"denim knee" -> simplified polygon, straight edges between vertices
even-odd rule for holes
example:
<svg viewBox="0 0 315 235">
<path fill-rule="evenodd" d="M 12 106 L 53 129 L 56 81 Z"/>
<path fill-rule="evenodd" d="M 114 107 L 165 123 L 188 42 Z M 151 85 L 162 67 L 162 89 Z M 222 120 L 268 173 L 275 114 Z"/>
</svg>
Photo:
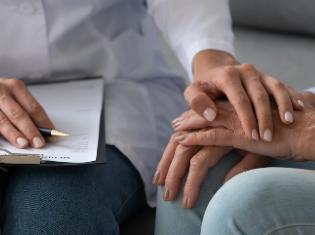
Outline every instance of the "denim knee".
<svg viewBox="0 0 315 235">
<path fill-rule="evenodd" d="M 223 184 L 224 178 L 227 173 L 240 159 L 237 152 L 232 152 L 221 160 L 219 164 L 210 169 L 202 185 L 196 205 L 191 209 L 183 209 L 182 205 L 183 193 L 183 188 L 182 186 L 178 196 L 174 202 L 165 202 L 163 199 L 163 187 L 160 187 L 158 191 L 157 201 L 156 230 L 156 235 L 171 235 L 175 234 L 188 235 L 193 235 L 200 234 L 201 222 L 206 208 L 210 200 L 215 193 L 221 186 Z M 185 182 L 185 177 L 182 181 Z"/>
<path fill-rule="evenodd" d="M 304 222 L 305 213 L 301 213 L 300 220 L 296 220 L 296 211 L 301 210 L 301 201 L 300 193 L 305 194 L 308 189 L 303 183 L 304 174 L 310 174 L 310 171 L 284 168 L 264 168 L 245 172 L 235 177 L 228 182 L 214 195 L 207 208 L 203 219 L 201 233 L 202 235 L 217 234 L 223 235 L 228 234 L 274 234 L 271 232 L 285 226 Z M 309 210 L 307 204 L 304 209 Z M 293 204 L 298 208 L 294 209 Z M 292 216 L 288 216 L 291 212 Z"/>
</svg>

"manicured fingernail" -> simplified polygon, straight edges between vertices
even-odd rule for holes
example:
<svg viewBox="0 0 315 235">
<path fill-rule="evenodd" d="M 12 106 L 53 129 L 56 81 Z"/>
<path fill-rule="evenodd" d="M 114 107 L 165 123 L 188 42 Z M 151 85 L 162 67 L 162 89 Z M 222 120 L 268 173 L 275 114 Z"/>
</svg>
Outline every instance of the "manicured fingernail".
<svg viewBox="0 0 315 235">
<path fill-rule="evenodd" d="M 44 144 L 42 140 L 38 137 L 34 137 L 33 140 L 33 147 L 38 148 L 42 147 Z"/>
<path fill-rule="evenodd" d="M 160 173 L 157 171 L 154 176 L 153 180 L 153 184 L 157 185 L 158 184 L 159 184 L 160 177 Z"/>
<path fill-rule="evenodd" d="M 259 137 L 258 132 L 255 128 L 253 131 L 252 129 L 252 139 L 256 140 L 257 142 L 259 139 Z"/>
<path fill-rule="evenodd" d="M 168 188 L 165 187 L 164 192 L 164 199 L 165 201 L 169 201 L 170 199 L 170 190 L 169 192 Z"/>
<path fill-rule="evenodd" d="M 191 207 L 189 198 L 185 196 L 184 195 L 183 204 L 183 208 L 188 209 Z"/>
<path fill-rule="evenodd" d="M 22 137 L 18 137 L 16 141 L 20 148 L 21 147 L 22 148 L 27 146 L 28 145 L 28 141 L 24 138 Z"/>
<path fill-rule="evenodd" d="M 294 121 L 293 114 L 290 112 L 286 112 L 285 115 L 285 121 L 289 123 L 292 123 Z"/>
<path fill-rule="evenodd" d="M 207 108 L 203 113 L 203 115 L 208 121 L 212 121 L 214 120 L 216 116 L 216 112 L 211 108 Z"/>
<path fill-rule="evenodd" d="M 299 105 L 300 106 L 303 108 L 305 107 L 304 102 L 300 100 L 297 100 L 297 102 Z"/>
<path fill-rule="evenodd" d="M 265 129 L 264 136 L 264 140 L 268 142 L 271 142 L 272 140 L 272 134 L 271 130 L 267 129 L 266 131 Z"/>
</svg>

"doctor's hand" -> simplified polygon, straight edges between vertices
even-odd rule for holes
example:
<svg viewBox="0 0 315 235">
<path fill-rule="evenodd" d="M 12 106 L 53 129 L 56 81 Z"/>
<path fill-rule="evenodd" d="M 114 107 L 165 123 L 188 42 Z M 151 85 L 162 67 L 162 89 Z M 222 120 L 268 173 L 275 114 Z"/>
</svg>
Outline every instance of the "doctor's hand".
<svg viewBox="0 0 315 235">
<path fill-rule="evenodd" d="M 205 50 L 196 55 L 193 62 L 193 68 L 194 82 L 185 90 L 185 97 L 192 109 L 209 121 L 215 120 L 218 110 L 214 102 L 219 99 L 226 98 L 233 106 L 238 116 L 245 133 L 247 137 L 256 140 L 261 139 L 268 142 L 272 141 L 274 132 L 271 105 L 271 99 L 274 99 L 277 105 L 280 119 L 284 124 L 291 124 L 294 120 L 294 109 L 299 110 L 303 109 L 304 105 L 302 97 L 295 91 L 278 80 L 267 74 L 259 70 L 254 66 L 250 64 L 241 64 L 231 55 L 221 51 L 209 50 Z"/>
<path fill-rule="evenodd" d="M 29 91 L 22 81 L 16 79 L 0 78 L 0 134 L 13 145 L 18 148 L 24 148 L 30 146 L 37 148 L 42 148 L 45 144 L 45 140 L 39 132 L 37 127 L 42 127 L 53 128 L 53 125 L 46 113 L 39 103 L 35 99 Z"/>
</svg>

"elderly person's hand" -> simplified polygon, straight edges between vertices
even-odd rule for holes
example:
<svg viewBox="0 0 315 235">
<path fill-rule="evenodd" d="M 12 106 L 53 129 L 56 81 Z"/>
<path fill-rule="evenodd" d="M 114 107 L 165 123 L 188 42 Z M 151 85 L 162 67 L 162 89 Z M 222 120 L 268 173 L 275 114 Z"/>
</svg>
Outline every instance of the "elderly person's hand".
<svg viewBox="0 0 315 235">
<path fill-rule="evenodd" d="M 256 140 L 260 139 L 270 142 L 273 137 L 273 121 L 270 101 L 270 97 L 276 101 L 278 108 L 280 119 L 284 124 L 291 124 L 294 120 L 294 109 L 300 110 L 303 106 L 303 100 L 293 89 L 286 87 L 283 83 L 269 75 L 259 70 L 254 66 L 250 64 L 241 64 L 233 57 L 225 52 L 212 50 L 205 50 L 196 55 L 193 62 L 193 68 L 194 82 L 185 90 L 185 96 L 190 106 L 195 112 L 204 117 L 209 121 L 213 121 L 216 117 L 218 111 L 214 101 L 223 98 L 227 98 L 235 109 L 245 133 L 247 137 Z"/>
<path fill-rule="evenodd" d="M 192 208 L 197 201 L 200 189 L 209 169 L 217 164 L 222 158 L 233 149 L 229 147 L 217 147 L 207 146 L 203 147 L 195 146 L 183 146 L 176 141 L 176 135 L 173 135 L 170 140 L 159 163 L 154 179 L 154 183 L 157 185 L 164 185 L 164 200 L 171 201 L 175 199 L 180 189 L 180 186 L 185 175 L 187 175 L 184 185 L 183 200 L 182 204 L 184 208 Z M 241 172 L 266 166 L 270 161 L 270 159 L 265 157 L 243 152 L 243 159 L 230 170 L 225 177 L 225 182 Z M 195 114 L 199 119 L 199 115 Z"/>
<path fill-rule="evenodd" d="M 241 127 L 241 123 L 232 105 L 227 102 L 221 102 L 217 103 L 219 110 L 218 116 L 215 121 L 209 122 L 207 125 L 211 127 L 199 131 L 183 132 L 178 133 L 174 138 L 181 144 L 185 146 L 226 146 L 240 149 L 281 159 L 285 159 L 298 161 L 311 160 L 315 160 L 315 150 L 314 146 L 315 132 L 315 109 L 313 105 L 315 104 L 315 96 L 305 92 L 303 95 L 307 100 L 304 111 L 296 112 L 296 119 L 294 123 L 290 125 L 284 125 L 277 115 L 275 109 L 273 112 L 273 117 L 275 128 L 275 133 L 273 141 L 269 143 L 258 141 L 254 141 L 247 138 L 245 133 Z M 190 117 L 184 120 L 187 123 L 196 123 L 198 116 L 191 113 Z M 198 126 L 205 125 L 200 123 Z"/>
</svg>

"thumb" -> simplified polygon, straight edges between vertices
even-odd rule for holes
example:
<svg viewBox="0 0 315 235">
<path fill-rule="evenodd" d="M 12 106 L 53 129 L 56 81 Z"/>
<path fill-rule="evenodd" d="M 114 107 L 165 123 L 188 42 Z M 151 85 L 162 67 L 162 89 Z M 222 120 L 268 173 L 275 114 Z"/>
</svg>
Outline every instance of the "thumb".
<svg viewBox="0 0 315 235">
<path fill-rule="evenodd" d="M 212 121 L 216 118 L 217 112 L 216 106 L 212 99 L 210 98 L 202 87 L 203 86 L 199 83 L 193 83 L 187 87 L 184 94 L 186 100 L 192 109 L 197 113 L 202 116 L 207 120 L 211 122 Z"/>
</svg>

